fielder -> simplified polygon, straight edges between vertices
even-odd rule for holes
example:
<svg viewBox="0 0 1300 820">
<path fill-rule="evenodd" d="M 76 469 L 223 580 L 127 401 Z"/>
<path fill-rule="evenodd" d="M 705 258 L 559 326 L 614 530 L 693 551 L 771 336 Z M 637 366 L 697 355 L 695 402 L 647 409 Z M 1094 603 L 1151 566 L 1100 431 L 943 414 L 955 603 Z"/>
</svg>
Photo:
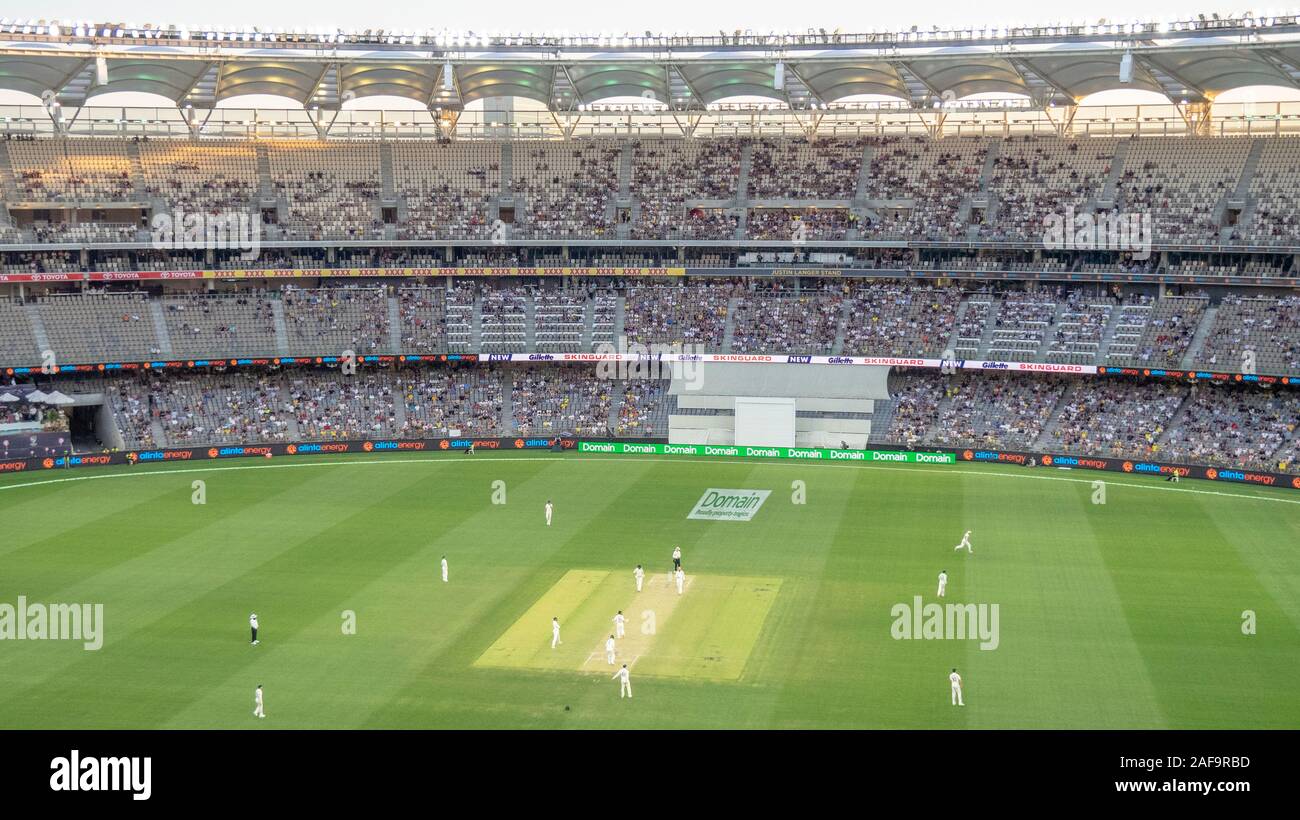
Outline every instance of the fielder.
<svg viewBox="0 0 1300 820">
<path fill-rule="evenodd" d="M 684 572 L 679 565 L 674 575 L 679 596 L 683 593 L 685 576 Z"/>
<path fill-rule="evenodd" d="M 630 674 L 627 666 L 625 663 L 615 674 L 612 679 L 620 679 L 620 698 L 624 697 L 631 698 L 632 694 L 630 683 Z"/>
<path fill-rule="evenodd" d="M 637 592 L 641 592 L 642 590 L 644 578 L 644 571 L 641 565 L 637 565 L 634 571 L 634 576 Z"/>
<path fill-rule="evenodd" d="M 445 555 L 441 558 L 441 572 L 442 580 L 444 583 L 448 582 L 448 562 Z"/>
<path fill-rule="evenodd" d="M 253 713 L 255 717 L 261 718 L 265 718 L 262 684 L 258 684 L 255 690 L 255 708 Z"/>
<path fill-rule="evenodd" d="M 948 578 L 946 570 L 941 570 L 938 576 L 938 588 L 937 597 L 944 597 Z"/>
<path fill-rule="evenodd" d="M 552 624 L 553 639 L 551 647 L 553 650 L 558 645 L 562 644 L 560 637 L 560 624 L 557 617 L 553 617 Z"/>
<path fill-rule="evenodd" d="M 950 675 L 952 705 L 959 706 L 964 706 L 962 695 L 962 678 L 954 667 Z"/>
<path fill-rule="evenodd" d="M 964 548 L 970 553 L 974 553 L 970 541 L 971 531 L 966 531 L 963 536 L 961 542 L 954 549 L 954 551 L 959 551 Z"/>
<path fill-rule="evenodd" d="M 614 635 L 611 634 L 605 643 L 605 651 L 608 665 L 615 665 L 615 659 L 616 647 Z"/>
<path fill-rule="evenodd" d="M 548 500 L 545 505 L 545 511 L 546 525 L 550 526 L 552 521 L 553 509 L 552 501 Z"/>
<path fill-rule="evenodd" d="M 256 613 L 251 613 L 249 620 L 251 631 L 251 645 L 257 646 L 260 642 L 257 638 L 259 626 L 258 619 Z"/>
<path fill-rule="evenodd" d="M 613 619 L 615 626 L 615 636 L 620 639 L 625 636 L 625 617 L 620 609 Z"/>
</svg>

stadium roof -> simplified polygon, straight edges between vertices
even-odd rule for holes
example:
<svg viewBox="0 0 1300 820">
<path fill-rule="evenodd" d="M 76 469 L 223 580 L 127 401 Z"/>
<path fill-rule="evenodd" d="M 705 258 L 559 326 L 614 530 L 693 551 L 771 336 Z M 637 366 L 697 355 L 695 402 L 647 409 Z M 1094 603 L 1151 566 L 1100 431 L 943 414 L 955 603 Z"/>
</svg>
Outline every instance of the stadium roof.
<svg viewBox="0 0 1300 820">
<path fill-rule="evenodd" d="M 515 96 L 531 99 L 555 111 L 573 110 L 613 96 L 652 99 L 675 109 L 700 109 L 732 97 L 758 97 L 795 108 L 820 108 L 847 97 L 870 94 L 897 97 L 919 107 L 987 92 L 1021 94 L 1040 104 L 1068 104 L 1095 92 L 1125 88 L 1155 91 L 1175 101 L 1205 102 L 1230 89 L 1267 84 L 1300 89 L 1300 16 L 1165 24 L 1100 25 L 863 34 L 671 36 L 566 37 L 535 35 L 491 36 L 370 32 L 355 34 L 193 31 L 173 26 L 135 29 L 114 23 L 63 27 L 0 22 L 0 88 L 25 92 L 75 107 L 109 92 L 150 92 L 199 109 L 245 94 L 284 96 L 309 107 L 336 108 L 344 101 L 382 95 L 409 98 L 431 108 L 456 109 L 482 98 Z M 1121 64 L 1127 52 L 1133 57 L 1131 80 L 1121 83 Z"/>
</svg>

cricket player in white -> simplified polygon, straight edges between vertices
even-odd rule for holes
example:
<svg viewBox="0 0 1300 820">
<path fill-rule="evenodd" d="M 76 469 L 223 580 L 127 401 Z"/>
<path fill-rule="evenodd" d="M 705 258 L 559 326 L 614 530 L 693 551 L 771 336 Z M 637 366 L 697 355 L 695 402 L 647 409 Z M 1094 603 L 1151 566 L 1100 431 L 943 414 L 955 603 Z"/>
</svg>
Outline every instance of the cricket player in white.
<svg viewBox="0 0 1300 820">
<path fill-rule="evenodd" d="M 642 590 L 644 578 L 644 571 L 641 565 L 637 565 L 634 571 L 634 576 L 637 592 L 641 592 Z"/>
<path fill-rule="evenodd" d="M 679 595 L 683 593 L 685 576 L 684 571 L 679 567 L 674 574 L 677 588 Z"/>
<path fill-rule="evenodd" d="M 441 572 L 442 580 L 444 583 L 448 582 L 448 563 L 446 558 L 444 554 L 441 560 Z"/>
<path fill-rule="evenodd" d="M 938 576 L 938 597 L 944 597 L 948 578 L 946 570 L 942 570 Z"/>
<path fill-rule="evenodd" d="M 255 690 L 255 708 L 253 713 L 255 717 L 261 718 L 265 718 L 264 704 L 263 699 L 263 692 L 262 685 L 258 684 Z"/>
<path fill-rule="evenodd" d="M 260 642 L 257 636 L 259 627 L 258 619 L 256 613 L 251 613 L 249 620 L 251 631 L 251 645 L 258 646 Z"/>
<path fill-rule="evenodd" d="M 608 665 L 615 665 L 615 657 L 616 647 L 614 635 L 611 634 L 605 644 L 605 649 Z"/>
<path fill-rule="evenodd" d="M 679 546 L 675 546 L 672 553 L 672 557 L 674 564 L 674 570 L 680 569 L 681 563 L 681 550 Z"/>
<path fill-rule="evenodd" d="M 625 618 L 620 609 L 613 619 L 615 626 L 615 633 L 616 637 L 622 639 L 625 635 Z"/>
<path fill-rule="evenodd" d="M 630 673 L 625 663 L 615 674 L 612 679 L 620 679 L 620 697 L 632 698 L 632 693 L 630 682 Z"/>
<path fill-rule="evenodd" d="M 552 626 L 553 635 L 552 646 L 553 650 L 558 645 L 562 643 L 560 639 L 560 624 L 557 617 L 553 617 Z"/>
<path fill-rule="evenodd" d="M 964 548 L 970 553 L 974 553 L 970 541 L 971 531 L 966 531 L 963 536 L 962 541 L 954 549 L 954 551 L 959 551 Z"/>
<path fill-rule="evenodd" d="M 546 525 L 550 526 L 552 521 L 553 509 L 552 501 L 548 500 L 545 506 L 545 511 Z"/>
<path fill-rule="evenodd" d="M 959 706 L 964 706 L 962 695 L 962 678 L 954 667 L 950 675 L 952 705 Z"/>
</svg>

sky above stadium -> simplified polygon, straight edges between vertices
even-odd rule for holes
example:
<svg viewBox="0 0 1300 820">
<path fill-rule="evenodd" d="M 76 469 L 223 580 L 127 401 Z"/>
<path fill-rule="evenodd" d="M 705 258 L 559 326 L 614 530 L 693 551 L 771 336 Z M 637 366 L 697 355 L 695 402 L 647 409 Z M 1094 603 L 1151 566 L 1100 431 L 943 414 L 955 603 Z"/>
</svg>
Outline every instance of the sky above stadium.
<svg viewBox="0 0 1300 820">
<path fill-rule="evenodd" d="M 284 0 L 275 4 L 259 0 L 224 0 L 220 3 L 160 4 L 138 0 L 59 0 L 31 3 L 2 0 L 0 16 L 145 24 L 149 22 L 270 27 L 332 26 L 345 28 L 444 29 L 489 33 L 495 31 L 644 32 L 694 31 L 702 34 L 721 30 L 752 29 L 756 32 L 818 28 L 856 32 L 919 26 L 958 26 L 1081 21 L 1185 18 L 1198 13 L 1241 11 L 1243 4 L 1197 3 L 1184 0 L 1095 0 L 1084 5 L 1060 0 L 1006 0 L 985 4 L 959 0 L 930 0 L 919 4 L 849 3 L 839 0 L 803 0 L 796 2 L 721 0 L 659 0 L 643 3 L 574 3 L 528 0 L 496 0 L 488 3 L 454 4 L 394 0 L 374 5 L 347 0 Z"/>
</svg>

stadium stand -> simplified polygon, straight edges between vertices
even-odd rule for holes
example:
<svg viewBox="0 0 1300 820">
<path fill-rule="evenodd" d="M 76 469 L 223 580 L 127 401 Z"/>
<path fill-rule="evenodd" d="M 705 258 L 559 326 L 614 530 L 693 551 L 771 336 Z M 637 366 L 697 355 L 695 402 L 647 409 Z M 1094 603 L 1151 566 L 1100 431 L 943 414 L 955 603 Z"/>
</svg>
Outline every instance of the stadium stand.
<svg viewBox="0 0 1300 820">
<path fill-rule="evenodd" d="M 1300 174 L 1300 137 L 1080 136 L 1010 135 L 1000 138 L 909 136 L 691 139 L 586 137 L 569 140 L 393 140 L 384 153 L 375 141 L 271 141 L 87 138 L 6 140 L 4 147 L 12 168 L 4 198 L 26 206 L 83 203 L 110 209 L 100 212 L 45 209 L 24 224 L 0 218 L 0 242 L 140 242 L 142 224 L 111 205 L 176 209 L 210 214 L 253 213 L 261 200 L 275 199 L 275 214 L 264 224 L 269 238 L 295 241 L 492 239 L 503 206 L 513 208 L 505 223 L 510 236 L 522 239 L 731 240 L 744 222 L 746 239 L 789 242 L 798 227 L 806 241 L 866 240 L 1041 242 L 1045 217 L 1067 212 L 1150 216 L 1154 243 L 1211 246 L 1226 242 L 1270 246 L 1295 245 L 1300 216 L 1295 190 Z M 1201 270 L 1237 273 L 1239 264 L 1220 262 Z M 503 155 L 511 154 L 510 179 L 503 178 Z"/>
<path fill-rule="evenodd" d="M 867 197 L 874 199 L 910 201 L 910 207 L 897 207 L 861 229 L 865 238 L 880 239 L 911 237 L 931 239 L 962 239 L 967 230 L 959 215 L 963 201 L 979 190 L 982 166 L 988 149 L 988 140 L 973 138 L 958 138 L 936 141 L 920 138 L 881 138 L 874 149 L 867 180 Z"/>
<path fill-rule="evenodd" d="M 424 371 L 414 375 L 402 375 L 397 378 L 397 389 L 403 405 L 405 417 L 400 433 L 404 436 L 490 436 L 500 434 L 503 384 L 499 373 L 481 368 L 460 368 L 443 371 Z"/>
<path fill-rule="evenodd" d="M 512 369 L 511 402 L 516 430 L 520 435 L 549 436 L 562 434 L 593 435 L 607 435 L 610 427 L 610 410 L 615 384 L 609 380 L 599 379 L 591 369 L 538 366 Z"/>
<path fill-rule="evenodd" d="M 1296 373 L 1298 360 L 1297 331 L 1300 327 L 1300 296 L 1289 296 L 1279 299 L 1229 294 L 1220 301 L 1214 321 L 1197 356 L 1196 363 L 1198 368 L 1260 373 Z"/>
<path fill-rule="evenodd" d="M 91 202 L 112 203 L 132 200 L 137 191 L 127 142 L 113 139 L 63 139 L 46 140 L 9 141 L 5 143 L 12 166 L 17 196 L 20 200 L 34 202 Z"/>
<path fill-rule="evenodd" d="M 1117 360 L 1115 364 L 1157 367 L 1178 367 L 1191 344 L 1202 315 L 1210 303 L 1207 296 L 1166 296 L 1155 301 L 1142 329 L 1142 334 L 1134 347 L 1134 355 L 1126 359 Z"/>
<path fill-rule="evenodd" d="M 160 355 L 162 351 L 146 293 L 87 292 L 78 294 L 62 294 L 43 297 L 36 303 L 39 314 L 59 364 L 138 360 Z"/>
<path fill-rule="evenodd" d="M 910 355 L 937 356 L 945 350 L 956 320 L 956 312 L 962 297 L 960 288 L 911 287 L 885 282 L 856 288 L 850 300 L 849 320 L 846 324 L 843 353 L 849 355 L 897 356 Z"/>
<path fill-rule="evenodd" d="M 257 156 L 253 143 L 240 141 L 206 140 L 201 143 L 169 140 L 154 140 L 140 143 L 139 150 L 145 190 L 149 196 L 163 199 L 170 208 L 190 212 L 250 211 L 258 188 Z"/>
<path fill-rule="evenodd" d="M 814 143 L 801 139 L 757 140 L 752 146 L 748 197 L 752 200 L 775 199 L 818 200 L 847 200 L 853 197 L 862 162 L 864 141 L 856 139 L 820 140 Z"/>
<path fill-rule="evenodd" d="M 28 307 L 10 299 L 0 299 L 0 355 L 6 363 L 34 365 L 42 362 L 42 352 L 31 329 L 31 325 L 26 312 Z"/>
<path fill-rule="evenodd" d="M 382 238 L 383 231 L 378 212 L 378 199 L 380 191 L 379 146 L 374 142 L 337 143 L 271 142 L 266 145 L 274 193 L 285 202 L 285 217 L 282 222 L 283 234 L 290 239 L 343 239 Z"/>
<path fill-rule="evenodd" d="M 706 352 L 943 357 L 1012 362 L 1300 375 L 1300 296 L 1277 279 L 1294 276 L 1296 241 L 1300 138 L 1209 137 L 904 136 L 818 138 L 577 138 L 570 140 L 279 140 L 67 138 L 6 141 L 5 201 L 18 207 L 0 218 L 0 242 L 72 242 L 40 253 L 27 245 L 0 252 L 0 274 L 35 279 L 0 298 L 0 365 L 35 366 L 48 346 L 60 363 L 383 354 L 571 352 L 620 343 L 693 345 Z M 663 435 L 673 403 L 663 382 L 600 380 L 588 370 L 505 367 L 370 372 L 349 383 L 322 371 L 101 378 L 98 383 L 128 446 L 314 440 L 377 435 L 514 434 Z M 1286 391 L 1221 389 L 1214 386 L 974 374 L 899 373 L 872 440 L 953 446 L 1037 447 L 1077 453 L 1275 468 L 1300 458 L 1295 402 Z M 248 260 L 235 251 L 79 246 L 142 239 L 137 217 L 146 207 L 215 213 L 266 210 L 267 238 L 286 240 Z M 1147 255 L 1039 249 L 1043 220 L 1069 211 L 1149 214 L 1157 242 L 1188 246 Z M 76 281 L 81 272 L 314 271 L 294 283 L 209 279 L 206 290 L 158 279 L 127 283 Z M 365 276 L 368 268 L 588 268 L 568 277 L 509 275 L 410 280 Z M 717 278 L 603 276 L 592 269 L 716 268 Z M 572 243 L 488 247 L 500 217 L 512 238 Z M 911 248 L 850 245 L 858 239 L 920 243 Z M 1224 253 L 1222 241 L 1279 247 Z M 617 248 L 615 239 L 684 241 Z M 1106 282 L 1079 282 L 1074 274 L 1105 274 Z M 1030 244 L 952 246 L 951 241 Z M 900 278 L 851 279 L 853 271 Z M 412 240 L 450 240 L 435 248 Z"/>
<path fill-rule="evenodd" d="M 1084 213 L 1086 204 L 1102 193 L 1116 150 L 1117 140 L 1102 138 L 1079 140 L 1064 140 L 1051 138 L 1013 137 L 1000 142 L 987 189 L 996 197 L 998 213 L 997 221 L 979 225 L 981 237 L 1037 241 L 1042 238 L 1045 218 L 1050 214 L 1062 215 L 1071 208 Z"/>
<path fill-rule="evenodd" d="M 513 153 L 514 178 L 511 183 L 512 194 L 523 201 L 524 207 L 515 211 L 516 220 L 510 234 L 523 238 L 568 238 L 613 236 L 613 197 L 618 191 L 620 144 L 614 140 L 598 139 L 558 144 L 543 142 L 516 143 Z"/>
<path fill-rule="evenodd" d="M 1163 242 L 1211 243 L 1217 241 L 1220 227 L 1214 216 L 1223 199 L 1236 188 L 1250 149 L 1249 140 L 1235 138 L 1173 137 L 1152 137 L 1131 141 L 1117 193 L 1116 206 L 1119 210 L 1146 214 L 1151 217 L 1154 237 Z"/>
<path fill-rule="evenodd" d="M 282 293 L 282 302 L 290 355 L 319 355 L 324 351 L 333 355 L 342 355 L 347 350 L 359 355 L 383 352 L 388 348 L 389 309 L 385 291 L 375 288 L 286 289 Z"/>
<path fill-rule="evenodd" d="M 161 304 L 173 356 L 200 358 L 213 355 L 216 350 L 227 356 L 272 356 L 278 354 L 273 305 L 265 292 L 253 291 L 238 295 L 222 296 L 201 293 L 162 298 Z"/>
<path fill-rule="evenodd" d="M 626 296 L 627 302 L 626 334 L 629 342 L 646 345 L 655 344 L 699 345 L 708 350 L 721 350 L 731 297 L 740 295 L 741 286 L 731 283 L 720 284 L 711 283 L 686 287 L 675 285 L 651 285 L 628 288 Z"/>
<path fill-rule="evenodd" d="M 402 287 L 398 292 L 400 311 L 402 352 L 433 353 L 446 352 L 448 348 L 447 333 L 447 313 L 446 292 L 445 288 L 414 287 Z"/>
<path fill-rule="evenodd" d="M 666 239 L 689 234 L 691 238 L 728 239 L 734 237 L 735 227 L 726 217 L 708 218 L 700 210 L 698 218 L 687 213 L 686 203 L 692 201 L 734 200 L 740 169 L 740 144 L 738 140 L 721 139 L 717 140 L 638 140 L 632 144 L 633 158 L 630 192 L 639 207 L 631 231 L 632 239 Z"/>
<path fill-rule="evenodd" d="M 472 238 L 490 238 L 496 213 L 493 203 L 501 192 L 500 144 L 491 142 L 433 143 L 413 140 L 394 142 L 393 147 L 393 169 L 397 192 L 404 200 L 407 214 L 397 234 L 401 239 Z"/>
<path fill-rule="evenodd" d="M 750 353 L 780 350 L 798 354 L 822 354 L 831 353 L 843 312 L 843 298 L 837 295 L 828 296 L 813 294 L 796 296 L 776 296 L 748 295 L 737 300 L 732 345 L 733 352 Z"/>
</svg>

